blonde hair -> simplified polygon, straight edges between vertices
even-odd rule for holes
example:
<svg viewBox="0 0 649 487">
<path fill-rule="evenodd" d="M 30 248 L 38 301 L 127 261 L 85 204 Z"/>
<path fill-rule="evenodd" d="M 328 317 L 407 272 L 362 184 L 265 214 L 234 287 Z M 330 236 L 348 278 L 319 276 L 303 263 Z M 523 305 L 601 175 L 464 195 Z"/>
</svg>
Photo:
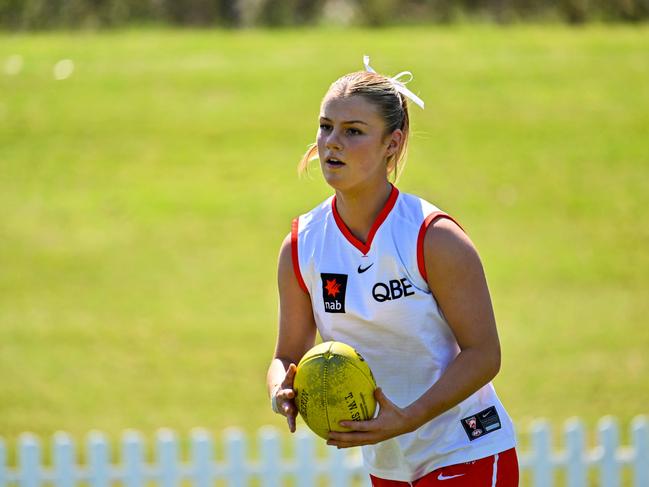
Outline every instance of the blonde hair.
<svg viewBox="0 0 649 487">
<path fill-rule="evenodd" d="M 396 90 L 393 82 L 388 78 L 382 75 L 366 71 L 360 71 L 346 75 L 333 82 L 322 101 L 331 98 L 346 98 L 357 95 L 363 97 L 369 102 L 376 106 L 386 125 L 386 136 L 399 128 L 404 133 L 401 142 L 395 153 L 388 157 L 387 164 L 395 182 L 403 170 L 409 137 L 409 115 L 406 97 Z M 318 158 L 318 150 L 317 143 L 312 143 L 298 165 L 299 175 L 308 172 L 308 165 L 311 160 Z"/>
</svg>

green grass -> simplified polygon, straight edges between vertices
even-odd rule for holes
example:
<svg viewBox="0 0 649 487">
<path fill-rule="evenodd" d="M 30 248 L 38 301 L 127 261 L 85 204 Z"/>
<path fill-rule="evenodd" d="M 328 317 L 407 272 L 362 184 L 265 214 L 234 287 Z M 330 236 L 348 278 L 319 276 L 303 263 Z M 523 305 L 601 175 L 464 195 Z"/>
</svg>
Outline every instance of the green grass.
<svg viewBox="0 0 649 487">
<path fill-rule="evenodd" d="M 0 75 L 0 435 L 8 439 L 27 429 L 45 436 L 62 429 L 78 436 L 96 427 L 113 436 L 130 427 L 149 433 L 164 425 L 184 433 L 196 425 L 218 432 L 230 425 L 252 431 L 264 424 L 283 425 L 269 410 L 263 381 L 276 333 L 275 257 L 292 217 L 313 207 L 330 193 L 315 169 L 311 179 L 296 178 L 296 163 L 314 135 L 319 100 L 335 77 L 362 68 L 362 54 L 371 54 L 374 68 L 391 75 L 408 68 L 416 76 L 411 86 L 426 100 L 427 110 L 412 109 L 414 131 L 408 166 L 398 187 L 430 199 L 460 219 L 483 255 L 498 319 L 505 361 L 495 386 L 522 432 L 534 417 L 547 417 L 556 425 L 576 414 L 593 426 L 600 416 L 613 413 L 626 426 L 634 415 L 649 412 L 649 190 L 649 29 L 645 27 L 514 27 L 460 26 L 362 31 L 127 31 L 92 34 L 0 35 L 0 68 L 11 54 L 22 54 L 25 66 L 18 76 Z M 76 70 L 67 81 L 52 80 L 53 63 L 64 58 L 74 59 Z"/>
</svg>

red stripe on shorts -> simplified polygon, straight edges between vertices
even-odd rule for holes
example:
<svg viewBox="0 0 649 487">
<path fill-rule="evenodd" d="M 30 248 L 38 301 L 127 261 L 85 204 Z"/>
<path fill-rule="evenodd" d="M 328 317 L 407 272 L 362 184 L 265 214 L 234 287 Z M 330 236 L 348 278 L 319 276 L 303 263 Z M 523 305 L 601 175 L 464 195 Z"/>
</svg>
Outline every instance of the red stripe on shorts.
<svg viewBox="0 0 649 487">
<path fill-rule="evenodd" d="M 519 487 L 519 470 L 516 450 L 513 448 L 500 453 L 474 461 L 442 467 L 411 483 L 377 478 L 371 475 L 372 487 L 404 487 L 408 486 L 419 487 L 474 487 L 478 486 L 505 487 Z"/>
</svg>

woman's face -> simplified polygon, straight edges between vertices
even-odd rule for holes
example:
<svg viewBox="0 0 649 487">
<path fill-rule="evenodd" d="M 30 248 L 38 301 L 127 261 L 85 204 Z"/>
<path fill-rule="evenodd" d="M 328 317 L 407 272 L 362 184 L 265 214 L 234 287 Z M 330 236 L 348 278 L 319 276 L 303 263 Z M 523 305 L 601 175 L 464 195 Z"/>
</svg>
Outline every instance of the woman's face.
<svg viewBox="0 0 649 487">
<path fill-rule="evenodd" d="M 321 106 L 317 144 L 321 168 L 327 183 L 335 189 L 348 191 L 382 185 L 387 181 L 387 158 L 395 152 L 398 147 L 402 134 L 398 129 L 387 136 L 385 122 L 375 106 L 359 95 L 345 98 L 337 97 L 326 97 Z"/>
</svg>

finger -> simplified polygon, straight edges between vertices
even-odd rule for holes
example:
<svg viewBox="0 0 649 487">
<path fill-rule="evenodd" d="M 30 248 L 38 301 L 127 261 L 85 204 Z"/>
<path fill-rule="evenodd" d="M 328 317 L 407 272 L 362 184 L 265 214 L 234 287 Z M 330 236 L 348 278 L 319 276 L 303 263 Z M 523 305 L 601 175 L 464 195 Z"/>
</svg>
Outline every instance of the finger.
<svg viewBox="0 0 649 487">
<path fill-rule="evenodd" d="M 291 363 L 288 368 L 283 382 L 284 387 L 292 389 L 295 375 L 296 373 L 297 368 L 295 364 Z"/>
<path fill-rule="evenodd" d="M 358 432 L 362 432 L 371 431 L 374 425 L 374 421 L 370 420 L 368 421 L 339 421 L 339 425 L 345 428 Z"/>
<path fill-rule="evenodd" d="M 374 396 L 378 403 L 380 407 L 380 409 L 385 409 L 386 407 L 390 407 L 394 406 L 394 405 L 383 392 L 382 388 L 378 387 L 374 392 Z"/>
<path fill-rule="evenodd" d="M 347 441 L 330 439 L 326 441 L 328 446 L 335 446 L 338 448 L 348 448 L 366 445 L 374 443 L 374 441 L 367 439 L 355 439 L 352 441 Z"/>
<path fill-rule="evenodd" d="M 294 415 L 287 415 L 287 422 L 289 429 L 290 432 L 293 433 L 296 431 L 296 416 Z"/>
<path fill-rule="evenodd" d="M 343 449 L 356 447 L 360 446 L 364 446 L 361 444 L 329 444 L 329 446 L 334 446 L 338 449 Z"/>
<path fill-rule="evenodd" d="M 374 435 L 370 433 L 358 432 L 342 432 L 330 431 L 328 435 L 328 441 L 331 441 L 337 444 L 362 444 L 373 439 Z"/>
<path fill-rule="evenodd" d="M 397 407 L 385 394 L 381 388 L 377 387 L 374 391 L 374 397 L 379 406 L 379 413 L 388 409 L 393 409 Z"/>
<path fill-rule="evenodd" d="M 287 401 L 283 401 L 280 407 L 285 416 L 290 416 L 288 415 L 296 416 L 297 412 L 295 407 L 292 402 Z"/>
<path fill-rule="evenodd" d="M 280 389 L 277 393 L 277 395 L 278 399 L 283 400 L 289 400 L 294 398 L 295 397 L 295 393 L 293 389 L 287 388 L 285 389 Z"/>
<path fill-rule="evenodd" d="M 288 368 L 287 371 L 287 375 L 294 376 L 297 369 L 297 367 L 295 363 L 290 363 Z"/>
</svg>

